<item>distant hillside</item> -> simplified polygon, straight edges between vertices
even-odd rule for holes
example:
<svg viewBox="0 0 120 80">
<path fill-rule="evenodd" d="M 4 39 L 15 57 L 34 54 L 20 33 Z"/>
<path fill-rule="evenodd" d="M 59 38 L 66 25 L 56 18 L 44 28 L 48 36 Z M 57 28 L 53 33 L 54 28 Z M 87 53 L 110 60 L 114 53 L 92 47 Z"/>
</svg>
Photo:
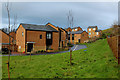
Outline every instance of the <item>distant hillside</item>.
<svg viewBox="0 0 120 80">
<path fill-rule="evenodd" d="M 110 35 L 112 31 L 112 28 L 107 28 L 109 29 L 102 30 L 102 33 L 107 34 L 105 35 Z"/>
</svg>

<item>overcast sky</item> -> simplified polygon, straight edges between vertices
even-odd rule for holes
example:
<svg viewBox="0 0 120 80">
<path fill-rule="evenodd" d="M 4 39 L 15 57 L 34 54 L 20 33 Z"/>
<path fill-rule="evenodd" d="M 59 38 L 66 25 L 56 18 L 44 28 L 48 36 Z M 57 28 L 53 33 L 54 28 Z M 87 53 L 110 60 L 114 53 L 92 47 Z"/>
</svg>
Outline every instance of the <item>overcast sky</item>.
<svg viewBox="0 0 120 80">
<path fill-rule="evenodd" d="M 10 16 L 11 14 L 11 24 L 13 24 L 13 16 L 17 14 L 18 17 L 17 22 L 18 26 L 20 23 L 37 24 L 44 24 L 44 25 L 49 22 L 55 25 L 63 28 L 67 28 L 68 26 L 67 15 L 70 9 L 71 10 L 72 10 L 73 15 L 74 19 L 74 27 L 75 27 L 79 26 L 83 28 L 83 30 L 87 30 L 87 27 L 90 26 L 98 26 L 98 28 L 103 30 L 104 29 L 110 28 L 112 24 L 116 21 L 118 21 L 118 2 L 28 2 L 12 2 L 11 5 Z M 2 27 L 6 27 L 8 23 L 7 17 L 7 13 L 4 2 L 2 5 Z"/>
</svg>

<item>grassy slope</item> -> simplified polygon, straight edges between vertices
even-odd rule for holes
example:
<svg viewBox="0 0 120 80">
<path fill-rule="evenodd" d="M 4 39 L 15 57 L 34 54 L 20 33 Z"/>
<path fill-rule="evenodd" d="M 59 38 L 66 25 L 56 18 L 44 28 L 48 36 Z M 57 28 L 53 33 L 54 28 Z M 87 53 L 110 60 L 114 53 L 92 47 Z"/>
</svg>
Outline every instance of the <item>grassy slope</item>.
<svg viewBox="0 0 120 80">
<path fill-rule="evenodd" d="M 117 62 L 113 56 L 113 55 L 107 43 L 106 39 L 104 40 L 99 40 L 93 43 L 89 44 L 87 44 L 88 48 L 80 50 L 74 51 L 73 54 L 73 61 L 74 65 L 72 66 L 69 65 L 69 53 L 56 54 L 46 55 L 36 55 L 31 57 L 32 59 L 33 60 L 29 61 L 29 56 L 13 56 L 11 57 L 11 61 L 10 70 L 11 78 L 47 78 L 53 78 L 57 77 L 62 78 L 75 78 L 73 77 L 80 78 L 95 78 L 93 77 L 102 78 L 116 78 L 118 73 L 118 69 Z M 5 64 L 7 60 L 7 57 L 3 57 L 3 64 L 2 69 L 3 67 L 3 75 L 2 73 L 3 78 L 4 78 L 8 77 L 7 72 L 7 65 Z M 86 50 L 88 51 L 83 51 Z"/>
</svg>

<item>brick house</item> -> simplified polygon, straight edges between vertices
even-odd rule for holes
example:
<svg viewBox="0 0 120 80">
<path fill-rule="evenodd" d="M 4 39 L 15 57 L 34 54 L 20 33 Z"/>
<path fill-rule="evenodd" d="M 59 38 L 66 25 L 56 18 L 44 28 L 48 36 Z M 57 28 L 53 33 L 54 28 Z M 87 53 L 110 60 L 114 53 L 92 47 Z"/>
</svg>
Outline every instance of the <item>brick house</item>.
<svg viewBox="0 0 120 80">
<path fill-rule="evenodd" d="M 88 33 L 85 31 L 80 30 L 78 31 L 74 31 L 68 32 L 68 38 L 69 42 L 74 44 L 79 43 L 83 43 L 88 42 Z"/>
<path fill-rule="evenodd" d="M 70 27 L 65 30 L 68 31 L 68 42 L 71 43 L 75 44 L 78 43 L 83 43 L 88 42 L 88 33 L 87 32 L 82 30 L 82 28 L 78 27 L 70 28 Z"/>
<path fill-rule="evenodd" d="M 71 31 L 78 31 L 83 29 L 80 27 L 69 28 L 71 27 L 67 28 L 66 31 L 70 32 Z"/>
<path fill-rule="evenodd" d="M 102 31 L 100 30 L 98 30 L 97 26 L 89 26 L 87 29 L 88 34 L 89 38 L 98 38 L 102 35 Z"/>
<path fill-rule="evenodd" d="M 72 31 L 79 31 L 83 29 L 80 27 L 75 27 L 70 29 L 72 29 Z"/>
<path fill-rule="evenodd" d="M 45 25 L 39 25 L 29 24 L 25 24 L 21 23 L 18 28 L 16 32 L 16 45 L 18 45 L 18 52 L 29 52 L 34 51 L 43 50 L 45 51 L 49 49 L 53 49 L 55 51 L 59 49 L 60 45 L 60 41 L 59 36 L 60 38 L 59 34 L 60 36 L 59 32 L 59 28 L 58 28 L 55 26 L 49 23 Z"/>
<path fill-rule="evenodd" d="M 48 25 L 52 27 L 58 31 L 59 33 L 59 48 L 62 48 L 67 46 L 67 35 L 68 35 L 66 30 L 57 26 L 57 27 L 54 25 L 50 23 L 45 24 Z"/>
<path fill-rule="evenodd" d="M 67 42 L 68 42 L 67 38 L 68 34 L 66 30 L 62 28 L 59 28 L 58 26 L 59 32 L 59 46 L 60 48 L 65 47 L 67 46 Z"/>
<path fill-rule="evenodd" d="M 0 29 L 0 33 L 1 35 L 0 36 L 1 40 L 0 38 L 1 42 L 0 40 L 1 45 L 0 48 L 9 48 L 7 49 L 11 48 L 9 49 L 13 51 L 14 49 L 13 50 L 13 45 L 12 45 L 14 41 L 14 38 L 5 32 L 1 30 Z M 10 37 L 10 48 L 9 45 L 9 35 Z"/>
</svg>

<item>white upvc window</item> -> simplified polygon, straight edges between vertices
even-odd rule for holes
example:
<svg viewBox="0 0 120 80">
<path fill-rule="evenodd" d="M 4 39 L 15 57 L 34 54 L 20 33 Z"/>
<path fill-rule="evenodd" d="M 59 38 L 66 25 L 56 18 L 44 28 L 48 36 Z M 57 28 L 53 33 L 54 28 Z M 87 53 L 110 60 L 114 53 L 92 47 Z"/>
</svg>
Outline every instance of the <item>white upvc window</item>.
<svg viewBox="0 0 120 80">
<path fill-rule="evenodd" d="M 88 30 L 91 31 L 91 29 Z"/>
<path fill-rule="evenodd" d="M 98 31 L 96 34 L 98 35 Z"/>
<path fill-rule="evenodd" d="M 93 30 L 96 30 L 94 27 Z"/>
<path fill-rule="evenodd" d="M 21 46 L 19 46 L 19 49 L 21 49 Z"/>
<path fill-rule="evenodd" d="M 24 36 L 24 33 L 22 31 L 22 36 Z"/>
<path fill-rule="evenodd" d="M 47 39 L 51 39 L 51 33 L 47 33 Z"/>
<path fill-rule="evenodd" d="M 91 35 L 90 31 L 89 34 L 90 35 Z"/>
<path fill-rule="evenodd" d="M 77 31 L 77 28 L 74 30 Z"/>
</svg>

